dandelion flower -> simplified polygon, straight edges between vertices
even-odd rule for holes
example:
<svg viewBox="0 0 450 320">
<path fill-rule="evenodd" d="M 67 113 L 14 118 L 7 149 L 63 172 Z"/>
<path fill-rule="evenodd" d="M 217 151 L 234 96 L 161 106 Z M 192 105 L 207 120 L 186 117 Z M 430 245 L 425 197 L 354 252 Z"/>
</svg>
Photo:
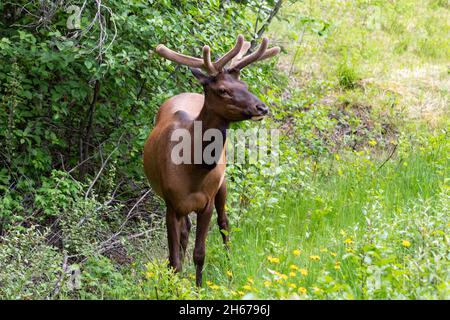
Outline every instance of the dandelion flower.
<svg viewBox="0 0 450 320">
<path fill-rule="evenodd" d="M 334 257 L 338 256 L 337 255 L 337 253 L 333 252 L 331 252 L 330 255 Z"/>
<path fill-rule="evenodd" d="M 289 275 L 291 277 L 296 277 L 296 273 L 294 272 L 290 272 Z"/>
<path fill-rule="evenodd" d="M 305 276 L 308 275 L 308 271 L 305 269 L 303 268 L 298 271 L 302 274 L 301 275 Z"/>
<path fill-rule="evenodd" d="M 214 284 L 209 286 L 212 290 L 218 290 L 220 287 L 217 285 Z"/>
<path fill-rule="evenodd" d="M 149 279 L 153 277 L 154 275 L 154 273 L 152 272 L 148 272 L 145 274 L 147 279 Z"/>
<path fill-rule="evenodd" d="M 375 140 L 371 140 L 367 143 L 369 143 L 369 145 L 373 146 L 377 145 L 377 141 Z"/>
<path fill-rule="evenodd" d="M 316 255 L 311 255 L 310 258 L 312 261 L 319 261 L 320 260 L 320 256 Z"/>
<path fill-rule="evenodd" d="M 290 269 L 293 270 L 299 270 L 298 266 L 297 266 L 293 264 L 291 266 L 290 264 Z"/>
<path fill-rule="evenodd" d="M 247 279 L 249 283 L 253 284 L 254 282 L 253 278 L 252 277 L 248 277 Z"/>
<path fill-rule="evenodd" d="M 244 289 L 248 291 L 251 291 L 252 289 L 253 288 L 249 285 L 244 285 L 243 288 Z"/>
<path fill-rule="evenodd" d="M 229 277 L 233 277 L 233 275 L 232 271 L 227 271 L 226 273 Z"/>
<path fill-rule="evenodd" d="M 348 238 L 344 240 L 345 245 L 346 244 L 351 244 L 355 242 L 350 238 Z"/>
<path fill-rule="evenodd" d="M 301 250 L 296 249 L 292 251 L 293 254 L 297 256 L 301 254 Z"/>
<path fill-rule="evenodd" d="M 403 240 L 402 242 L 402 246 L 406 248 L 410 247 L 411 246 L 411 242 L 407 240 Z"/>
<path fill-rule="evenodd" d="M 298 290 L 299 293 L 302 294 L 306 294 L 307 290 L 307 289 L 303 287 L 299 287 Z"/>
<path fill-rule="evenodd" d="M 264 280 L 264 284 L 266 287 L 270 287 L 272 284 L 272 282 L 267 280 L 265 282 Z"/>
<path fill-rule="evenodd" d="M 297 287 L 296 284 L 292 283 L 288 283 L 288 286 L 294 289 L 298 288 Z"/>
<path fill-rule="evenodd" d="M 274 257 L 270 256 L 269 256 L 266 258 L 270 261 L 269 262 L 276 264 L 278 264 L 280 262 L 279 258 Z"/>
</svg>

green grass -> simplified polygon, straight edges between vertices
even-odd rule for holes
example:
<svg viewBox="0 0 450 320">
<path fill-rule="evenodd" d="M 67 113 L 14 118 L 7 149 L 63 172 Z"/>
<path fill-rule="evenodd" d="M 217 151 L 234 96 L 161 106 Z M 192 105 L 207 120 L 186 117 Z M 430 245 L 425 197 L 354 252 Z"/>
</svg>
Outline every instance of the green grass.
<svg viewBox="0 0 450 320">
<path fill-rule="evenodd" d="M 252 292 L 257 296 L 274 297 L 272 292 L 267 292 L 262 280 L 270 278 L 268 267 L 288 275 L 290 265 L 294 264 L 308 271 L 308 277 L 294 277 L 291 282 L 310 291 L 312 287 L 320 287 L 318 281 L 324 272 L 330 272 L 341 279 L 343 285 L 349 285 L 354 298 L 368 298 L 362 291 L 361 280 L 355 273 L 354 260 L 342 260 L 350 246 L 359 247 L 368 228 L 363 212 L 376 204 L 378 212 L 385 221 L 397 221 L 398 213 L 410 210 L 413 205 L 423 201 L 434 208 L 440 199 L 444 180 L 443 172 L 435 169 L 437 162 L 445 161 L 446 155 L 409 154 L 408 159 L 390 161 L 380 170 L 370 164 L 359 167 L 344 163 L 340 174 L 333 173 L 325 175 L 319 173 L 306 178 L 306 184 L 311 187 L 306 190 L 292 191 L 285 195 L 280 207 L 275 210 L 255 212 L 232 235 L 232 251 L 230 261 L 224 255 L 217 230 L 211 233 L 208 245 L 206 278 L 216 283 L 223 285 L 233 291 Z M 390 245 L 401 249 L 403 240 L 413 241 L 410 237 L 401 238 L 401 230 L 390 235 L 396 239 Z M 248 282 L 249 276 L 255 283 L 250 291 L 242 289 Z M 274 264 L 267 260 L 268 256 L 279 258 L 280 264 Z M 284 292 L 275 293 L 285 297 L 295 294 L 295 290 Z M 341 261 L 340 271 L 334 269 L 335 261 Z M 299 248 L 303 252 L 297 257 L 291 252 Z M 230 283 L 226 273 L 228 269 L 234 276 Z M 411 222 L 421 217 L 417 213 L 411 215 Z M 406 252 L 400 252 L 396 259 L 403 260 Z M 310 256 L 318 255 L 321 261 L 312 261 Z M 351 239 L 352 244 L 345 244 L 345 239 Z M 285 280 L 284 291 L 290 280 Z M 351 231 L 358 224 L 359 229 Z M 331 252 L 336 253 L 336 257 L 331 256 Z M 443 241 L 442 246 L 449 245 Z M 446 213 L 448 225 L 448 210 Z"/>
</svg>

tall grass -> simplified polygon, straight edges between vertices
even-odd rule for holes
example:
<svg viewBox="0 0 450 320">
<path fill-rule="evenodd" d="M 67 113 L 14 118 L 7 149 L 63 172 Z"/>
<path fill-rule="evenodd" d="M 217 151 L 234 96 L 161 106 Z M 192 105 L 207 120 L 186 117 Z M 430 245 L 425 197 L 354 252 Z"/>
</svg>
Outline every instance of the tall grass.
<svg viewBox="0 0 450 320">
<path fill-rule="evenodd" d="M 436 170 L 436 163 L 444 161 L 448 166 L 446 155 L 441 153 L 434 154 L 410 153 L 407 158 L 390 161 L 380 169 L 370 164 L 355 164 L 340 159 L 335 165 L 341 169 L 332 172 L 318 173 L 305 177 L 307 188 L 298 191 L 292 190 L 287 193 L 280 207 L 275 210 L 256 212 L 232 233 L 232 253 L 229 257 L 223 252 L 218 232 L 213 232 L 208 248 L 207 278 L 222 283 L 228 284 L 227 270 L 235 275 L 229 284 L 230 288 L 238 288 L 246 285 L 250 279 L 263 279 L 268 277 L 268 269 L 289 270 L 289 266 L 293 264 L 307 270 L 308 275 L 300 279 L 294 278 L 291 283 L 307 288 L 317 285 L 317 281 L 330 266 L 333 272 L 334 261 L 344 256 L 350 245 L 360 243 L 365 233 L 368 232 L 365 212 L 376 204 L 378 213 L 386 221 L 395 221 L 399 212 L 405 212 L 420 201 L 434 207 L 440 198 L 445 179 L 442 171 Z M 355 297 L 364 298 L 353 262 L 340 261 L 340 271 L 344 276 L 343 283 L 353 289 Z M 255 289 L 255 294 L 265 296 L 267 291 L 263 287 Z M 398 238 L 390 245 L 400 247 L 402 239 Z M 274 264 L 267 257 L 276 257 L 281 262 Z M 411 218 L 411 222 L 421 214 L 416 212 Z M 300 250 L 301 254 L 297 256 L 293 254 L 294 250 Z M 321 260 L 315 261 L 313 256 L 318 256 Z M 351 236 L 349 230 L 355 230 Z"/>
</svg>

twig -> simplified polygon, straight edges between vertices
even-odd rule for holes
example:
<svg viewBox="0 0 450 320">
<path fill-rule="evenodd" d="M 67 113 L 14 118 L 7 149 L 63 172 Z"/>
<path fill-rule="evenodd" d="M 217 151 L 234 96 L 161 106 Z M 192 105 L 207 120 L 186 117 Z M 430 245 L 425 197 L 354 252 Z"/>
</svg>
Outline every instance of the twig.
<svg viewBox="0 0 450 320">
<path fill-rule="evenodd" d="M 378 167 L 378 170 L 380 170 L 392 157 L 397 148 L 398 144 L 397 144 L 395 145 L 394 146 L 394 147 L 391 152 L 387 159 Z"/>
<path fill-rule="evenodd" d="M 124 134 L 123 132 L 122 134 L 118 141 L 118 144 L 114 149 L 108 156 L 105 161 L 102 161 L 102 165 L 99 171 L 94 179 L 90 185 L 88 189 L 85 194 L 85 199 L 87 199 L 93 187 L 99 178 L 102 172 L 103 171 L 112 155 L 116 152 L 120 144 L 120 142 Z"/>
<path fill-rule="evenodd" d="M 292 73 L 297 57 L 299 51 L 303 40 L 306 28 L 306 25 L 304 25 L 303 28 L 301 35 L 297 44 L 297 47 L 291 63 L 291 65 L 288 76 L 290 77 Z"/>
<path fill-rule="evenodd" d="M 120 229 L 107 240 L 103 243 L 107 243 L 119 235 L 120 235 L 125 225 L 128 221 L 130 219 L 131 215 L 134 210 L 139 204 L 139 203 L 143 201 L 147 195 L 151 192 L 151 189 L 150 189 L 145 192 L 145 193 L 133 206 L 128 212 L 124 221 L 119 228 Z"/>
<path fill-rule="evenodd" d="M 283 0 L 278 0 L 273 9 L 270 13 L 267 19 L 263 24 L 257 33 L 255 40 L 254 38 L 251 44 L 251 49 L 254 49 L 258 40 L 259 40 L 266 30 L 266 29 L 270 24 L 272 20 L 277 14 L 281 8 L 282 6 Z"/>
<path fill-rule="evenodd" d="M 47 299 L 53 299 L 53 297 L 57 296 L 60 291 L 63 281 L 64 275 L 66 274 L 67 268 L 68 258 L 70 258 L 65 253 L 62 265 L 62 269 L 61 274 L 57 281 L 55 286 L 51 293 L 48 295 Z"/>
<path fill-rule="evenodd" d="M 99 245 L 99 253 L 103 253 L 108 251 L 112 249 L 117 244 L 121 242 L 121 240 L 117 240 L 107 245 L 107 241 L 103 242 Z M 128 236 L 126 238 L 129 240 L 145 236 L 149 233 L 156 230 L 155 228 L 153 229 L 147 230 L 139 233 Z"/>
</svg>

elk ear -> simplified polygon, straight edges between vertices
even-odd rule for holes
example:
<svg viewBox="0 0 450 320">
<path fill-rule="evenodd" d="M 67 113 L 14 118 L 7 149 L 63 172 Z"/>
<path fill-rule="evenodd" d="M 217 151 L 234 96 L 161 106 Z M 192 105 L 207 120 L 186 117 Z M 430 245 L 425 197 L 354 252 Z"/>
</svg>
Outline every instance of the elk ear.
<svg viewBox="0 0 450 320">
<path fill-rule="evenodd" d="M 192 73 L 201 84 L 204 85 L 208 84 L 211 80 L 211 77 L 203 73 L 200 69 L 196 68 L 188 68 L 190 69 Z"/>
</svg>

